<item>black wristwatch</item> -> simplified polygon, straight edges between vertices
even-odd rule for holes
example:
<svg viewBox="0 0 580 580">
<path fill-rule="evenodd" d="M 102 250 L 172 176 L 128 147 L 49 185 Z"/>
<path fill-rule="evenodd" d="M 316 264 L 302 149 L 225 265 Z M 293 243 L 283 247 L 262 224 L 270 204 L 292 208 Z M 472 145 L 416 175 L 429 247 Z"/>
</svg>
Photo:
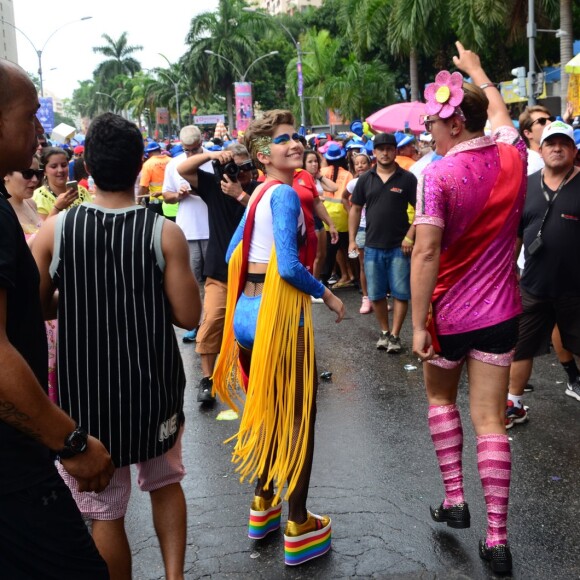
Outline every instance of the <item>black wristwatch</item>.
<svg viewBox="0 0 580 580">
<path fill-rule="evenodd" d="M 56 453 L 59 459 L 68 459 L 73 457 L 86 451 L 88 434 L 81 426 L 77 426 L 76 429 L 65 438 L 64 447 Z"/>
</svg>

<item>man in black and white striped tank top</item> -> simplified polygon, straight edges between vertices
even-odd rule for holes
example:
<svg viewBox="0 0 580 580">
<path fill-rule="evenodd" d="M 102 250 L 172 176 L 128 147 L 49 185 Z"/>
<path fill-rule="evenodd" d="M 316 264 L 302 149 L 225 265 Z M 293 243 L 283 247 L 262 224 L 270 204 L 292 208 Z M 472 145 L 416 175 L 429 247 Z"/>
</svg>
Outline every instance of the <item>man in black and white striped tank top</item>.
<svg viewBox="0 0 580 580">
<path fill-rule="evenodd" d="M 130 573 L 131 556 L 124 530 L 124 520 L 130 489 L 129 465 L 138 464 L 140 489 L 151 492 L 152 507 L 168 577 L 175 577 L 183 571 L 186 531 L 185 502 L 180 482 L 185 472 L 181 460 L 181 443 L 185 375 L 172 324 L 191 329 L 198 324 L 201 310 L 199 289 L 190 268 L 187 242 L 178 226 L 134 203 L 134 183 L 141 166 L 143 143 L 137 127 L 117 115 L 105 114 L 93 121 L 86 138 L 85 159 L 96 185 L 95 203 L 84 204 L 47 221 L 43 233 L 37 237 L 35 256 L 41 272 L 41 295 L 47 305 L 58 288 L 58 403 L 87 431 L 101 439 L 109 451 L 117 469 L 110 485 L 97 498 L 71 490 L 82 513 L 93 521 L 93 531 L 97 547 L 119 575 Z"/>
</svg>

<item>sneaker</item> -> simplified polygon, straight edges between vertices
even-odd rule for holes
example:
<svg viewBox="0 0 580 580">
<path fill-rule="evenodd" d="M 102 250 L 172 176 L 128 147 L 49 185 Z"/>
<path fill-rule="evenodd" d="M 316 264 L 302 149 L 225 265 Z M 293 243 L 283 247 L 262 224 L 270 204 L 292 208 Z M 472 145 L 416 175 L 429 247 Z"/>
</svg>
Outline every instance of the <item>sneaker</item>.
<svg viewBox="0 0 580 580">
<path fill-rule="evenodd" d="M 576 400 L 580 401 L 580 377 L 573 382 L 575 383 L 568 383 L 566 389 L 565 394 L 576 399 Z"/>
<path fill-rule="evenodd" d="M 387 352 L 388 353 L 400 353 L 402 349 L 400 337 L 391 334 L 388 341 Z"/>
<path fill-rule="evenodd" d="M 389 331 L 381 331 L 380 337 L 379 338 L 376 344 L 376 348 L 380 350 L 387 350 L 387 349 L 389 342 L 390 335 Z"/>
<path fill-rule="evenodd" d="M 197 402 L 206 403 L 211 403 L 215 402 L 215 398 L 212 394 L 212 381 L 210 377 L 205 377 L 201 379 L 198 387 L 198 391 Z"/>
<path fill-rule="evenodd" d="M 524 392 L 533 392 L 534 390 L 534 385 L 527 383 L 525 387 L 524 388 Z"/>
<path fill-rule="evenodd" d="M 521 424 L 525 423 L 529 420 L 527 410 L 527 408 L 523 407 L 515 407 L 513 401 L 509 400 L 508 399 L 507 404 L 505 419 L 505 425 L 506 429 L 510 429 L 512 427 L 516 424 Z"/>
<path fill-rule="evenodd" d="M 470 527 L 470 512 L 467 503 L 463 503 L 454 505 L 447 508 L 444 507 L 443 503 L 437 508 L 430 507 L 431 516 L 434 521 L 440 523 L 445 523 L 450 527 L 457 529 L 464 529 Z"/>
<path fill-rule="evenodd" d="M 359 311 L 361 314 L 365 314 L 370 313 L 373 309 L 372 303 L 368 297 L 369 296 L 363 296 L 361 306 Z"/>
<path fill-rule="evenodd" d="M 507 544 L 500 544 L 492 547 L 488 547 L 485 540 L 480 540 L 479 547 L 479 554 L 481 558 L 489 562 L 493 572 L 499 574 L 506 574 L 512 571 L 512 558 L 510 549 Z"/>
<path fill-rule="evenodd" d="M 311 296 L 311 301 L 313 304 L 324 303 L 324 300 L 321 298 L 317 298 L 313 296 Z"/>
<path fill-rule="evenodd" d="M 338 282 L 338 278 L 336 275 L 332 275 L 328 280 L 328 285 L 331 285 L 336 284 L 337 280 Z"/>
<path fill-rule="evenodd" d="M 196 342 L 196 338 L 198 330 L 196 327 L 195 329 L 188 331 L 184 334 L 182 339 L 183 343 L 192 343 Z"/>
</svg>

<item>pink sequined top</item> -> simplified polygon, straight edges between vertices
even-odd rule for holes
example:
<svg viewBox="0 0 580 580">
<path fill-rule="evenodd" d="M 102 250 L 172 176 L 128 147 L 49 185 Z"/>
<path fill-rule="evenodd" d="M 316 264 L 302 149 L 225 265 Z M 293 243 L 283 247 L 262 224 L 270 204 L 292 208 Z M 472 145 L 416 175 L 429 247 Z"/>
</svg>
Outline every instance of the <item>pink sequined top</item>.
<svg viewBox="0 0 580 580">
<path fill-rule="evenodd" d="M 514 193 L 518 198 L 500 233 L 483 254 L 475 260 L 467 274 L 434 303 L 435 324 L 439 335 L 458 334 L 492 326 L 518 315 L 521 311 L 521 301 L 515 271 L 515 240 L 527 189 L 526 167 L 527 154 L 525 144 L 514 127 L 499 127 L 493 135 L 476 138 L 459 144 L 451 149 L 445 157 L 427 166 L 419 180 L 416 210 L 415 225 L 427 224 L 443 228 L 442 253 L 470 227 L 484 228 L 486 224 L 478 224 L 477 220 L 493 188 L 499 173 L 499 153 L 495 141 L 512 144 L 518 149 L 522 162 L 521 169 L 523 178 L 519 191 Z"/>
</svg>

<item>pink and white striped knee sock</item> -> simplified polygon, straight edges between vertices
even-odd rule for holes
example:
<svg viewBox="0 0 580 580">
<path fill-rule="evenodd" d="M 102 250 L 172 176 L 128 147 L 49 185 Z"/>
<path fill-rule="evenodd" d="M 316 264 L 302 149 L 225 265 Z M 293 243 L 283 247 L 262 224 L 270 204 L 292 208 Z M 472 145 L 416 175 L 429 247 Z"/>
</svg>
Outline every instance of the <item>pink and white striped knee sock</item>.
<svg viewBox="0 0 580 580">
<path fill-rule="evenodd" d="M 432 440 L 434 444 L 437 457 L 443 480 L 445 491 L 445 499 L 442 506 L 447 508 L 464 502 L 462 463 L 463 433 L 459 411 L 455 404 L 443 406 L 429 406 L 428 421 Z"/>
<path fill-rule="evenodd" d="M 493 434 L 477 436 L 477 448 L 478 468 L 483 488 L 487 510 L 488 525 L 486 542 L 488 547 L 507 543 L 507 523 L 509 492 L 511 473 L 511 454 L 509 441 L 507 435 Z"/>
</svg>

